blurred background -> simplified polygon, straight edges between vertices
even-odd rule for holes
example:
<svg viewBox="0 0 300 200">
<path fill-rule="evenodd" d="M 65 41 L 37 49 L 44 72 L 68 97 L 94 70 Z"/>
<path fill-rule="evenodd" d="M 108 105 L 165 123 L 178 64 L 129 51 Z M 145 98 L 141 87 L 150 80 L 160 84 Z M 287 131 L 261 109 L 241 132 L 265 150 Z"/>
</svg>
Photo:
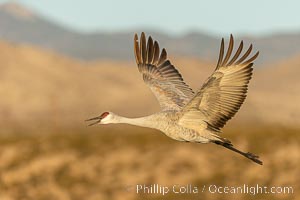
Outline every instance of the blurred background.
<svg viewBox="0 0 300 200">
<path fill-rule="evenodd" d="M 180 2 L 155 0 L 149 1 L 130 0 L 126 1 L 89 1 L 51 0 L 38 1 L 30 0 L 6 1 L 0 0 L 0 200 L 28 199 L 85 200 L 128 199 L 234 199 L 299 199 L 300 179 L 300 103 L 300 40 L 299 1 L 278 1 L 264 0 L 240 1 L 236 0 L 222 1 L 198 1 L 188 0 Z M 148 87 L 144 84 L 135 64 L 133 52 L 133 35 L 142 31 L 151 36 L 167 49 L 169 57 L 191 87 L 196 90 L 213 71 L 218 58 L 219 46 L 222 36 L 227 42 L 232 32 L 237 43 L 242 39 L 248 46 L 251 42 L 260 53 L 257 59 L 247 98 L 237 115 L 227 125 L 222 136 L 229 138 L 237 148 L 259 154 L 265 165 L 259 166 L 244 158 L 221 147 L 211 144 L 204 145 L 177 142 L 166 137 L 158 131 L 124 125 L 112 125 L 87 127 L 84 120 L 100 114 L 104 111 L 111 111 L 129 117 L 143 116 L 159 111 L 159 106 Z M 238 187 L 242 185 L 276 187 L 293 187 L 293 193 L 270 194 L 219 194 L 206 191 L 195 194 L 136 194 L 136 184 L 171 186 L 178 184 L 183 186 L 191 184 L 201 190 L 203 186 L 213 185 Z"/>
</svg>

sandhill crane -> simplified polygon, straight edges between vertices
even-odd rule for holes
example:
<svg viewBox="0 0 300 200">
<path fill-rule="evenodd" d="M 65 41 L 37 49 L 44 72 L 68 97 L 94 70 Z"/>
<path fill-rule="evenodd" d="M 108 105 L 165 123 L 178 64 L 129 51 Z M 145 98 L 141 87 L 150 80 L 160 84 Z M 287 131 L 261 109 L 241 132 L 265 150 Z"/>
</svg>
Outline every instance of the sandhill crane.
<svg viewBox="0 0 300 200">
<path fill-rule="evenodd" d="M 257 57 L 259 52 L 248 58 L 252 50 L 252 44 L 242 56 L 243 42 L 242 40 L 234 55 L 231 57 L 234 44 L 233 36 L 231 35 L 226 55 L 224 56 L 224 39 L 222 39 L 217 65 L 213 73 L 196 93 L 184 82 L 181 75 L 167 58 L 167 51 L 163 48 L 161 52 L 157 41 L 153 41 L 150 36 L 147 41 L 144 33 L 142 33 L 139 41 L 136 33 L 134 39 L 134 49 L 135 57 L 139 72 L 141 73 L 144 81 L 150 88 L 159 102 L 161 108 L 160 112 L 145 117 L 135 118 L 130 118 L 122 117 L 111 112 L 105 112 L 99 116 L 85 121 L 95 121 L 89 125 L 99 124 L 122 123 L 151 128 L 160 130 L 172 139 L 180 141 L 203 143 L 212 143 L 220 145 L 240 154 L 253 161 L 262 165 L 262 161 L 259 160 L 259 157 L 249 152 L 245 153 L 233 147 L 232 143 L 227 139 L 220 136 L 221 129 L 235 114 L 245 100 L 249 81 L 251 79 L 253 62 Z"/>
</svg>

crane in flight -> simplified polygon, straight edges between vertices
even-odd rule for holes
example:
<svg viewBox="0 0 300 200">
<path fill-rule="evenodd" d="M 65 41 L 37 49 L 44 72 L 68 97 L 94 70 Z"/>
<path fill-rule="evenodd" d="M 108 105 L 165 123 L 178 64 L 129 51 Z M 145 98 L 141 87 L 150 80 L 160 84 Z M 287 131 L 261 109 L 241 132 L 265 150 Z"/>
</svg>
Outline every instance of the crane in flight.
<svg viewBox="0 0 300 200">
<path fill-rule="evenodd" d="M 245 100 L 249 81 L 251 79 L 253 62 L 257 57 L 259 52 L 250 57 L 249 56 L 252 50 L 252 43 L 244 54 L 241 54 L 243 47 L 243 41 L 240 42 L 239 46 L 233 55 L 232 54 L 234 43 L 233 36 L 231 35 L 227 51 L 225 55 L 224 48 L 224 39 L 222 39 L 221 44 L 218 61 L 215 70 L 198 91 L 194 92 L 184 81 L 180 73 L 171 63 L 167 57 L 167 53 L 164 48 L 160 51 L 158 42 L 149 37 L 147 41 L 144 33 L 142 32 L 139 40 L 136 33 L 134 37 L 134 50 L 135 58 L 139 71 L 142 75 L 144 81 L 149 87 L 159 102 L 161 108 L 160 112 L 145 117 L 135 118 L 128 118 L 120 116 L 111 112 L 105 112 L 98 116 L 85 121 L 93 121 L 90 125 L 99 124 L 122 123 L 151 128 L 160 130 L 172 139 L 180 141 L 202 143 L 213 143 L 224 147 L 238 153 L 255 162 L 262 165 L 262 162 L 257 155 L 236 149 L 229 140 L 220 136 L 221 130 L 228 120 L 232 118 Z"/>
</svg>

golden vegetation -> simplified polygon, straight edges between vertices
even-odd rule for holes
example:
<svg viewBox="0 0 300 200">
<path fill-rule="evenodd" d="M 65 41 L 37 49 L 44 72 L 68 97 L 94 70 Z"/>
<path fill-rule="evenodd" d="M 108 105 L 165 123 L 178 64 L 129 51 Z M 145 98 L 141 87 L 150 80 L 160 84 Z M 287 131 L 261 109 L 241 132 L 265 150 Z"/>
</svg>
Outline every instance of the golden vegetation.
<svg viewBox="0 0 300 200">
<path fill-rule="evenodd" d="M 0 199 L 59 199 L 63 200 L 72 199 L 167 199 L 197 199 L 201 198 L 210 199 L 230 199 L 234 198 L 243 199 L 296 199 L 296 193 L 299 189 L 299 172 L 298 168 L 300 164 L 299 130 L 258 128 L 253 130 L 249 129 L 243 130 L 243 134 L 236 134 L 240 131 L 226 130 L 226 136 L 230 137 L 236 146 L 242 149 L 251 151 L 259 154 L 264 162 L 262 167 L 238 155 L 213 144 L 206 145 L 176 142 L 171 140 L 158 132 L 139 128 L 126 127 L 118 128 L 111 126 L 103 128 L 80 129 L 75 132 L 67 131 L 62 134 L 53 134 L 23 135 L 17 134 L 9 135 L 1 135 L 0 142 L 0 169 L 1 173 L 0 186 Z M 169 194 L 164 196 L 157 194 L 136 194 L 135 188 L 137 184 L 144 184 L 149 185 L 156 184 L 171 186 L 175 184 L 185 185 L 191 184 L 200 188 L 204 185 L 237 186 L 244 184 L 251 186 L 258 184 L 262 186 L 286 186 L 293 187 L 294 194 L 261 194 L 257 195 L 245 194 L 212 194 L 208 192 L 193 194 Z"/>
</svg>

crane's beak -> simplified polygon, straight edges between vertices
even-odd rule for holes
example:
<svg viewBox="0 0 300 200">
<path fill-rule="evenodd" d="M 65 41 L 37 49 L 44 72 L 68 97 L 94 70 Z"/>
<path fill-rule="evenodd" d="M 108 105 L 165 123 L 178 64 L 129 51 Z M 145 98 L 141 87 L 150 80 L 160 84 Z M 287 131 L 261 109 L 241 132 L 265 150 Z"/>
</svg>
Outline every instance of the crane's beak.
<svg viewBox="0 0 300 200">
<path fill-rule="evenodd" d="M 86 122 L 89 121 L 93 121 L 95 122 L 93 122 L 87 126 L 91 126 L 97 124 L 101 122 L 102 118 L 103 117 L 99 116 L 97 117 L 96 117 L 85 120 Z M 97 120 L 95 121 L 93 120 Z"/>
</svg>

